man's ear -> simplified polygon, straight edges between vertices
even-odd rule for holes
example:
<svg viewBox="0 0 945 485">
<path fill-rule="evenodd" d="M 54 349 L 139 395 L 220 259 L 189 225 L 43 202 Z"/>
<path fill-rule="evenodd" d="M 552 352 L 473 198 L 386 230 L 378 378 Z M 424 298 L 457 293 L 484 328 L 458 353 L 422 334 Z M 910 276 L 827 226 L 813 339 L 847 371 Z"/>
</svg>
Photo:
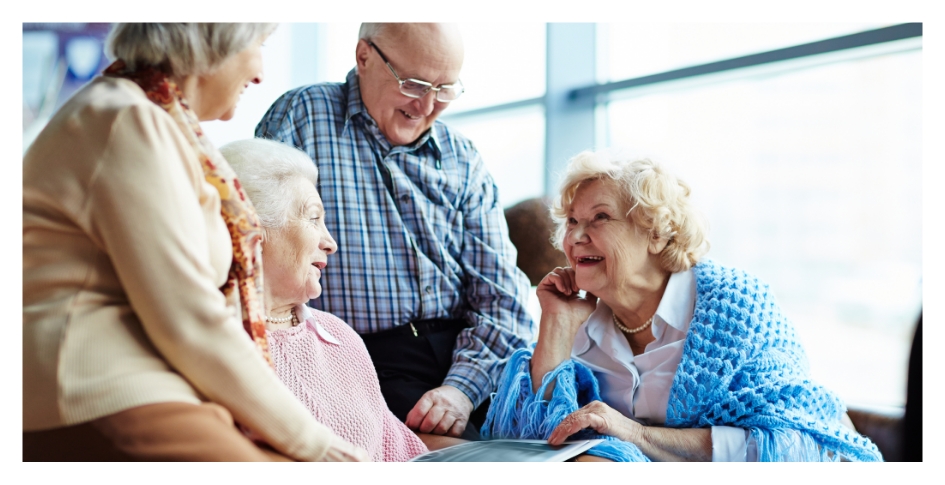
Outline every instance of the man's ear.
<svg viewBox="0 0 945 485">
<path fill-rule="evenodd" d="M 360 38 L 356 47 L 356 65 L 359 71 L 366 66 L 367 59 L 370 54 L 371 47 L 368 42 Z"/>
</svg>

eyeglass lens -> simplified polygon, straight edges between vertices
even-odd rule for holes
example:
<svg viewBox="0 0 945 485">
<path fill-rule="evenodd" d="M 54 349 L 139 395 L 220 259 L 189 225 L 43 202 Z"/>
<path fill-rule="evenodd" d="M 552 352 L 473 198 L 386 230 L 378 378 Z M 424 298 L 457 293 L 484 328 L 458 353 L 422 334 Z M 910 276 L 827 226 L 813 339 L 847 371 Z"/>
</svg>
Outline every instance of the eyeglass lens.
<svg viewBox="0 0 945 485">
<path fill-rule="evenodd" d="M 418 98 L 427 94 L 433 87 L 425 83 L 422 84 L 409 79 L 403 81 L 400 88 L 402 93 L 409 97 Z M 452 85 L 449 86 L 441 86 L 436 93 L 436 99 L 441 102 L 446 102 L 454 100 L 463 92 L 462 86 Z"/>
<path fill-rule="evenodd" d="M 430 90 L 435 88 L 430 84 L 425 82 L 410 79 L 402 80 L 395 72 L 388 59 L 383 53 L 374 43 L 369 41 L 369 45 L 375 50 L 387 65 L 390 70 L 392 75 L 400 82 L 400 90 L 404 95 L 414 98 L 420 98 L 427 94 Z M 442 86 L 436 90 L 436 100 L 442 102 L 448 102 L 456 99 L 464 92 L 464 88 L 461 83 L 447 86 Z"/>
</svg>

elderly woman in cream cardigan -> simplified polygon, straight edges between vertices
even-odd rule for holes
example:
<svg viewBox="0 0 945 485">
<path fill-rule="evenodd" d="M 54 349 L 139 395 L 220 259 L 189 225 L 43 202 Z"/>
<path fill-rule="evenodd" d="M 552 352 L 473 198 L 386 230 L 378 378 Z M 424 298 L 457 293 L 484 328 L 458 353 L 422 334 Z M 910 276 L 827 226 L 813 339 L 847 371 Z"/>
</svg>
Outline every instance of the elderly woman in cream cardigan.
<svg viewBox="0 0 945 485">
<path fill-rule="evenodd" d="M 228 164 L 204 134 L 198 122 L 231 119 L 243 90 L 264 80 L 261 43 L 275 30 L 276 24 L 236 23 L 117 23 L 108 35 L 107 50 L 114 63 L 73 95 L 56 113 L 23 156 L 23 461 L 262 461 L 269 460 L 344 461 L 368 459 L 366 454 L 318 423 L 272 373 L 266 352 L 258 250 L 261 229 Z"/>
</svg>

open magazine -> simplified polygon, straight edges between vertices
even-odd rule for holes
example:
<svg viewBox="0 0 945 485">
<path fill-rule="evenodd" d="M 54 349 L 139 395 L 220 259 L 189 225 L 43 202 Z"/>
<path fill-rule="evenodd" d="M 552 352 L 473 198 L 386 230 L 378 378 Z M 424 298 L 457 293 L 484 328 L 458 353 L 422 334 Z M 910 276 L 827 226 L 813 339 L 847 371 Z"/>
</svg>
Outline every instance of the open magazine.
<svg viewBox="0 0 945 485">
<path fill-rule="evenodd" d="M 502 439 L 496 440 L 469 442 L 438 450 L 428 452 L 415 457 L 409 461 L 420 462 L 562 462 L 574 457 L 603 441 L 599 439 L 568 441 L 560 445 L 551 445 L 545 440 L 527 440 Z"/>
</svg>

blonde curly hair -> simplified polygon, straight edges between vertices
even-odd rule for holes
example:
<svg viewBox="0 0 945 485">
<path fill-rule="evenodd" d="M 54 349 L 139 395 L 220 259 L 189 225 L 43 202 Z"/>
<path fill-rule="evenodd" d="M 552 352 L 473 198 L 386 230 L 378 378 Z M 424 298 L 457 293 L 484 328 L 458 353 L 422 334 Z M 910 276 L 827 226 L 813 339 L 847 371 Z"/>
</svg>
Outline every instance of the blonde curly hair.
<svg viewBox="0 0 945 485">
<path fill-rule="evenodd" d="M 658 164 L 647 159 L 630 159 L 610 150 L 589 151 L 579 153 L 571 159 L 564 174 L 557 197 L 551 207 L 551 214 L 557 226 L 551 242 L 561 250 L 566 228 L 568 215 L 577 190 L 585 182 L 600 180 L 613 184 L 621 193 L 628 220 L 640 228 L 646 230 L 651 237 L 669 239 L 661 254 L 661 265 L 664 270 L 674 272 L 687 270 L 697 263 L 708 251 L 710 246 L 707 236 L 707 225 L 702 215 L 690 203 L 690 186 L 666 171 Z"/>
</svg>

